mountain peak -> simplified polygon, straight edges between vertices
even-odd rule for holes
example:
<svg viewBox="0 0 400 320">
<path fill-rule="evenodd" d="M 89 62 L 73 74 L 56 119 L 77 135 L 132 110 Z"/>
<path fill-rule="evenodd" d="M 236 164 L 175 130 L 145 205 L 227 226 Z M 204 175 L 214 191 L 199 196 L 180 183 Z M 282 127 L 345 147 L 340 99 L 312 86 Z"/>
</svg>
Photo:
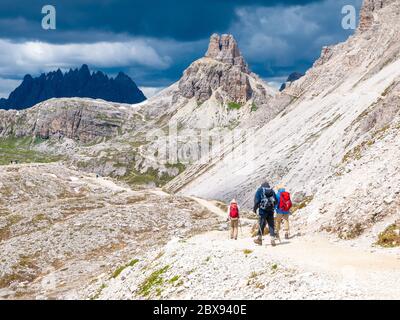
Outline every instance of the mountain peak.
<svg viewBox="0 0 400 320">
<path fill-rule="evenodd" d="M 248 66 L 239 50 L 237 42 L 231 34 L 212 34 L 210 38 L 209 46 L 204 58 L 199 59 L 193 62 L 184 72 L 182 77 L 178 83 L 179 91 L 182 96 L 188 99 L 195 98 L 197 103 L 201 104 L 213 97 L 220 105 L 234 103 L 243 106 L 252 99 L 265 100 L 270 98 L 273 94 L 271 88 L 267 88 L 256 79 L 249 71 Z M 252 86 L 251 82 L 257 82 L 260 86 Z"/>
<path fill-rule="evenodd" d="M 220 35 L 215 33 L 211 35 L 209 45 L 205 57 L 210 58 L 232 65 L 238 66 L 241 70 L 243 72 L 249 73 L 248 67 L 239 49 L 237 42 L 234 37 L 230 34 L 224 34 Z"/>
<path fill-rule="evenodd" d="M 60 69 L 46 74 L 44 73 L 35 78 L 29 75 L 25 76 L 21 85 L 14 90 L 10 95 L 8 99 L 3 99 L 0 104 L 0 108 L 9 109 L 22 109 L 30 107 L 38 103 L 51 98 L 72 97 L 77 97 L 98 98 L 110 101 L 122 103 L 136 103 L 144 101 L 146 98 L 143 93 L 136 85 L 130 77 L 120 72 L 115 79 L 108 77 L 105 73 L 98 71 L 91 73 L 87 64 L 83 64 L 80 68 L 72 69 L 64 74 Z"/>
<path fill-rule="evenodd" d="M 84 70 L 89 70 L 89 68 L 87 64 L 82 64 L 81 68 L 79 69 Z"/>
</svg>

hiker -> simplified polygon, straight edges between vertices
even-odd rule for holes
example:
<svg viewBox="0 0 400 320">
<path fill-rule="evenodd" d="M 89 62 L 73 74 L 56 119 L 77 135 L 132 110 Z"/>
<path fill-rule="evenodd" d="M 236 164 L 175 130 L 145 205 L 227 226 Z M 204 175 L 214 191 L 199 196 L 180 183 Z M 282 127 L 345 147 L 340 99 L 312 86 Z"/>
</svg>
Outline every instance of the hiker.
<svg viewBox="0 0 400 320">
<path fill-rule="evenodd" d="M 290 210 L 292 206 L 292 202 L 291 200 L 290 193 L 286 191 L 283 186 L 279 186 L 278 188 L 276 208 L 275 207 L 276 212 L 275 225 L 276 226 L 275 231 L 276 238 L 280 240 L 280 236 L 279 233 L 282 221 L 282 219 L 284 223 L 285 239 L 289 239 L 289 222 Z"/>
<path fill-rule="evenodd" d="M 238 235 L 239 221 L 239 207 L 235 199 L 233 199 L 230 203 L 229 207 L 228 208 L 228 221 L 230 221 L 230 238 L 236 240 L 237 240 Z"/>
<path fill-rule="evenodd" d="M 257 190 L 255 195 L 254 202 L 254 206 L 253 210 L 256 214 L 258 209 L 259 220 L 259 224 L 258 237 L 253 241 L 257 244 L 262 245 L 262 238 L 267 222 L 268 224 L 270 237 L 271 239 L 271 245 L 275 246 L 274 216 L 274 211 L 277 201 L 276 194 L 270 186 L 268 182 L 264 182 Z"/>
</svg>

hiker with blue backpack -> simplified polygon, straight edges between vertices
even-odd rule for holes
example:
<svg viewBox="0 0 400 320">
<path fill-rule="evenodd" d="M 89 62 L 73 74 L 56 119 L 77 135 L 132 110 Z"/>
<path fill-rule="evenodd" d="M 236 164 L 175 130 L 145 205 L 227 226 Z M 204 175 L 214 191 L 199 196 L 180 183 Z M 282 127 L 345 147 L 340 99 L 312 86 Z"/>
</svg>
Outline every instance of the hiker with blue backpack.
<svg viewBox="0 0 400 320">
<path fill-rule="evenodd" d="M 277 203 L 277 197 L 274 191 L 270 186 L 268 182 L 265 182 L 257 189 L 254 200 L 254 205 L 253 210 L 256 214 L 258 209 L 259 226 L 258 235 L 254 242 L 257 244 L 262 245 L 262 237 L 267 223 L 271 240 L 271 245 L 275 247 L 275 236 L 274 215 L 275 207 Z"/>
<path fill-rule="evenodd" d="M 280 242 L 280 237 L 279 233 L 282 220 L 284 223 L 285 239 L 289 239 L 289 222 L 290 210 L 292 206 L 292 202 L 291 200 L 290 193 L 286 191 L 283 186 L 278 186 L 277 201 L 275 209 L 276 210 L 275 227 L 275 233 L 276 237 Z"/>
</svg>

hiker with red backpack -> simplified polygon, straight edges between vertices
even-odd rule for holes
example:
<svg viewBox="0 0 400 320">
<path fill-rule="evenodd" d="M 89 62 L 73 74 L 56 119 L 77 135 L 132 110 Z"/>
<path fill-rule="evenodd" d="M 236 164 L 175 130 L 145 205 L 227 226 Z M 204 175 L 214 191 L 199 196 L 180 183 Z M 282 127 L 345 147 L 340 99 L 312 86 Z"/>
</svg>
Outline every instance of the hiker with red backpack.
<svg viewBox="0 0 400 320">
<path fill-rule="evenodd" d="M 236 240 L 237 240 L 238 235 L 239 221 L 240 216 L 239 215 L 239 207 L 235 199 L 233 199 L 230 204 L 228 208 L 228 221 L 230 221 L 230 238 Z"/>
<path fill-rule="evenodd" d="M 285 239 L 289 239 L 289 222 L 290 210 L 292 206 L 292 202 L 291 200 L 290 193 L 286 191 L 284 186 L 278 187 L 276 210 L 275 227 L 275 231 L 276 237 L 280 240 L 279 232 L 282 221 L 284 222 Z"/>
<path fill-rule="evenodd" d="M 258 237 L 254 241 L 257 245 L 262 245 L 262 239 L 265 227 L 268 224 L 271 241 L 271 245 L 275 247 L 275 235 L 274 216 L 275 206 L 277 202 L 277 198 L 275 192 L 270 186 L 268 182 L 265 182 L 257 189 L 254 200 L 254 205 L 253 210 L 256 214 L 258 209 L 259 227 L 258 233 Z"/>
</svg>

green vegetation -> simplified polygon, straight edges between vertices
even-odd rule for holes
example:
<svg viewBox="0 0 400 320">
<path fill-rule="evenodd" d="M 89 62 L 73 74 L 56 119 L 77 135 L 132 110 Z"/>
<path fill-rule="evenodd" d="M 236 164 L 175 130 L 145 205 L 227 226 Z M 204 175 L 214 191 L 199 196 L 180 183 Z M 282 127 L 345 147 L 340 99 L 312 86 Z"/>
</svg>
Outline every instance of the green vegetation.
<svg viewBox="0 0 400 320">
<path fill-rule="evenodd" d="M 42 221 L 49 221 L 50 219 L 50 218 L 46 216 L 47 215 L 40 213 L 42 214 L 39 214 L 33 217 L 32 222 L 34 223 L 38 223 Z"/>
<path fill-rule="evenodd" d="M 133 185 L 146 185 L 154 183 L 158 187 L 162 187 L 170 181 L 176 176 L 170 175 L 168 173 L 164 172 L 160 174 L 159 170 L 156 170 L 152 168 L 147 169 L 147 171 L 143 173 L 133 168 L 130 173 L 125 176 L 124 179 L 128 184 Z M 179 163 L 168 163 L 164 166 L 168 169 L 172 169 L 173 168 L 178 169 L 178 174 L 183 172 L 187 167 L 182 163 L 178 162 Z"/>
<path fill-rule="evenodd" d="M 179 280 L 180 278 L 179 274 L 178 276 L 177 274 L 176 276 L 172 277 L 168 282 L 172 284 L 173 284 Z"/>
<path fill-rule="evenodd" d="M 103 114 L 99 113 L 101 114 L 96 114 L 95 118 L 98 120 L 102 121 L 110 125 L 110 126 L 114 126 L 119 127 L 122 125 L 123 121 L 122 119 L 116 118 L 110 118 L 107 114 Z"/>
<path fill-rule="evenodd" d="M 6 225 L 5 225 L 2 227 L 0 227 L 0 241 L 6 239 L 10 237 L 11 231 L 11 227 L 21 221 L 24 218 L 20 215 L 16 214 L 6 215 Z"/>
<path fill-rule="evenodd" d="M 233 110 L 237 110 L 241 108 L 242 106 L 241 104 L 234 102 L 229 102 L 228 105 L 228 109 Z"/>
<path fill-rule="evenodd" d="M 9 164 L 13 161 L 17 161 L 20 163 L 32 163 L 30 162 L 45 163 L 52 162 L 60 160 L 62 158 L 60 156 L 56 156 L 43 153 L 33 150 L 32 147 L 43 142 L 45 140 L 38 137 L 16 137 L 13 136 L 9 137 L 0 139 L 0 165 L 5 165 Z"/>
<path fill-rule="evenodd" d="M 169 163 L 166 164 L 165 167 L 171 169 L 169 168 L 174 168 L 178 169 L 179 174 L 180 173 L 183 172 L 186 168 L 187 167 L 183 164 L 178 162 L 178 163 L 171 164 Z"/>
<path fill-rule="evenodd" d="M 170 176 L 166 173 L 159 174 L 159 171 L 152 168 L 150 168 L 144 173 L 142 173 L 134 169 L 127 175 L 123 178 L 128 184 L 135 185 L 147 185 L 151 183 L 153 183 L 158 187 L 160 187 L 164 185 L 168 182 L 173 179 L 173 176 Z"/>
<path fill-rule="evenodd" d="M 253 102 L 251 106 L 251 110 L 250 108 L 251 112 L 254 112 L 258 110 L 258 109 L 257 105 Z"/>
<path fill-rule="evenodd" d="M 400 246 L 400 223 L 396 224 L 393 224 L 386 228 L 383 232 L 379 234 L 377 244 L 383 247 L 387 247 L 387 248 Z"/>
<path fill-rule="evenodd" d="M 156 256 L 153 261 L 155 261 L 161 258 L 165 253 L 164 251 L 160 251 Z"/>
<path fill-rule="evenodd" d="M 134 259 L 132 260 L 127 264 L 122 266 L 121 266 L 116 269 L 112 275 L 112 278 L 117 278 L 125 268 L 129 267 L 133 267 L 135 264 L 139 262 L 139 260 L 138 259 Z"/>
<path fill-rule="evenodd" d="M 150 276 L 145 279 L 143 283 L 139 286 L 139 291 L 137 292 L 141 295 L 145 297 L 149 296 L 152 292 L 154 288 L 159 296 L 161 293 L 161 287 L 164 283 L 164 278 L 161 276 L 171 267 L 168 265 L 166 266 L 153 272 Z"/>
<path fill-rule="evenodd" d="M 277 264 L 273 264 L 271 267 L 272 270 L 275 271 L 278 269 L 278 265 Z"/>
<path fill-rule="evenodd" d="M 362 147 L 366 144 L 362 143 L 346 153 L 343 158 L 342 161 L 342 163 L 347 163 L 351 160 L 358 160 L 362 157 L 361 156 Z"/>
<path fill-rule="evenodd" d="M 353 225 L 351 225 L 349 230 L 345 232 L 341 232 L 338 234 L 339 238 L 346 240 L 349 240 L 354 239 L 358 237 L 364 232 L 365 228 L 366 227 L 363 227 L 361 223 L 356 223 Z"/>
<path fill-rule="evenodd" d="M 230 130 L 234 130 L 239 124 L 239 121 L 236 119 L 233 120 L 232 119 L 226 127 Z"/>
<path fill-rule="evenodd" d="M 7 217 L 8 226 L 11 226 L 18 223 L 19 222 L 23 219 L 21 215 L 15 214 L 11 215 Z"/>
<path fill-rule="evenodd" d="M 107 285 L 103 283 L 95 295 L 90 298 L 90 300 L 94 300 L 98 299 L 103 289 L 104 289 L 108 286 Z"/>
<path fill-rule="evenodd" d="M 135 141 L 131 141 L 130 144 L 133 148 L 138 148 L 146 144 L 146 141 L 140 140 L 133 140 Z"/>
<path fill-rule="evenodd" d="M 352 149 L 345 154 L 342 160 L 342 163 L 347 163 L 351 161 L 352 160 L 357 160 L 361 159 L 363 151 L 374 144 L 375 144 L 375 142 L 382 139 L 385 135 L 386 132 L 390 127 L 389 123 L 381 128 L 377 130 L 372 134 L 372 138 L 363 142 Z"/>
<path fill-rule="evenodd" d="M 252 253 L 253 251 L 249 249 L 244 249 L 243 252 L 246 256 Z"/>
</svg>

